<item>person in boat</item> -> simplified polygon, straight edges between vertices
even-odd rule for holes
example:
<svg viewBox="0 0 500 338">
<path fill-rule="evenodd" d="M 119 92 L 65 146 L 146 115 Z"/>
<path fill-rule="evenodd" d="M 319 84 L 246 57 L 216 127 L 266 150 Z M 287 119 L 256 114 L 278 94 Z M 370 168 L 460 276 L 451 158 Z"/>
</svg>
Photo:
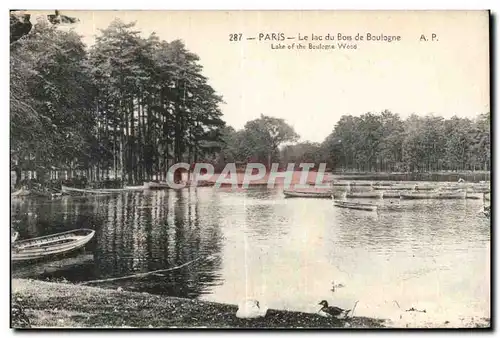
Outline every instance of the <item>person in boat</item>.
<svg viewBox="0 0 500 338">
<path fill-rule="evenodd" d="M 342 316 L 345 318 L 349 313 L 352 310 L 345 310 L 341 308 L 333 306 L 329 306 L 327 301 L 326 300 L 322 300 L 319 304 L 323 307 L 317 312 L 321 315 L 325 317 L 334 317 L 338 318 Z"/>
</svg>

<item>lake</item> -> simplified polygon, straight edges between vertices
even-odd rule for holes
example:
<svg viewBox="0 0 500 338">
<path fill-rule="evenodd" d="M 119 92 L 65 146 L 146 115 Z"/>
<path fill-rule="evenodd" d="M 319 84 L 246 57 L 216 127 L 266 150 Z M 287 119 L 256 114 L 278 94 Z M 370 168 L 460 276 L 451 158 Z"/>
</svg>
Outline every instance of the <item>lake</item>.
<svg viewBox="0 0 500 338">
<path fill-rule="evenodd" d="M 490 318 L 490 220 L 477 212 L 482 206 L 482 200 L 373 200 L 373 203 L 400 203 L 398 210 L 371 212 L 334 208 L 330 199 L 284 198 L 281 188 L 256 187 L 238 191 L 205 188 L 124 193 L 110 196 L 66 197 L 57 200 L 31 199 L 11 199 L 11 214 L 13 225 L 23 239 L 78 228 L 96 229 L 95 237 L 86 250 L 94 256 L 92 261 L 63 270 L 33 277 L 58 280 L 64 278 L 72 282 L 79 282 L 123 276 L 144 272 L 176 268 L 142 277 L 99 283 L 98 286 L 226 303 L 237 304 L 245 298 L 255 298 L 270 308 L 312 312 L 319 311 L 318 302 L 324 299 L 332 305 L 350 309 L 357 303 L 354 315 L 396 319 L 399 312 L 412 308 L 426 310 L 426 321 L 452 321 L 467 317 Z M 332 292 L 332 284 L 340 285 Z"/>
</svg>

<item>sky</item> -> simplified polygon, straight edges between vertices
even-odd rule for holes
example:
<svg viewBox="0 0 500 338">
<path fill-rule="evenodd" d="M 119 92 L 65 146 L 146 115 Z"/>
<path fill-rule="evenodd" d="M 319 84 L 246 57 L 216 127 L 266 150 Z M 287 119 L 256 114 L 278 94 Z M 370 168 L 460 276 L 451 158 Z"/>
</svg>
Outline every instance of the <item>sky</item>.
<svg viewBox="0 0 500 338">
<path fill-rule="evenodd" d="M 322 142 L 331 132 L 342 115 L 360 115 L 367 112 L 379 112 L 387 109 L 404 117 L 410 114 L 470 117 L 489 111 L 489 19 L 487 11 L 397 11 L 335 11 L 190 11 L 62 11 L 64 15 L 76 17 L 81 21 L 73 27 L 83 38 L 87 45 L 91 45 L 101 29 L 105 29 L 115 17 L 127 22 L 135 21 L 137 29 L 148 35 L 153 32 L 166 41 L 182 39 L 189 50 L 199 55 L 204 75 L 209 78 L 209 82 L 225 101 L 221 108 L 224 120 L 236 129 L 243 128 L 246 122 L 263 114 L 285 119 L 301 137 L 302 141 Z M 358 33 L 366 40 L 349 42 L 357 45 L 355 49 L 320 50 L 307 48 L 313 34 L 317 36 L 333 35 L 337 39 L 337 33 L 354 38 Z M 299 43 L 299 35 L 308 37 L 309 41 L 300 41 L 307 47 L 303 50 L 293 49 L 273 49 L 271 45 Z M 400 42 L 366 41 L 367 32 L 372 35 L 401 36 Z M 283 41 L 258 41 L 259 34 L 282 34 L 293 39 Z M 230 34 L 241 34 L 242 41 L 230 41 Z M 337 46 L 338 41 L 314 41 Z M 432 33 L 436 34 L 435 41 L 431 41 Z M 420 40 L 423 33 L 428 41 Z"/>
</svg>

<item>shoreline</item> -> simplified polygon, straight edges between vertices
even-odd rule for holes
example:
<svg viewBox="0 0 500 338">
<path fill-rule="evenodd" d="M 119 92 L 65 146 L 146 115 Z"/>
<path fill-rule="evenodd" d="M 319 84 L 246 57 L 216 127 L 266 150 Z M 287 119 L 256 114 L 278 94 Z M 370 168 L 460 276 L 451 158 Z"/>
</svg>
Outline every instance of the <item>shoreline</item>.
<svg viewBox="0 0 500 338">
<path fill-rule="evenodd" d="M 345 319 L 327 318 L 312 313 L 308 313 L 269 309 L 264 318 L 242 319 L 236 317 L 237 306 L 233 305 L 135 292 L 106 289 L 95 287 L 41 281 L 37 280 L 14 278 L 12 282 L 12 304 L 21 305 L 31 324 L 31 328 L 157 328 L 279 328 L 283 329 L 298 328 L 385 328 L 384 320 L 364 317 L 354 317 Z M 23 328 L 12 317 L 11 328 Z"/>
<path fill-rule="evenodd" d="M 352 329 L 437 328 L 470 328 L 491 329 L 491 318 L 472 319 L 451 322 L 434 323 L 415 321 L 417 313 L 402 312 L 406 320 L 393 322 L 392 320 L 356 316 L 345 319 L 326 318 L 314 313 L 269 309 L 265 317 L 252 319 L 241 319 L 236 317 L 237 306 L 236 305 L 136 292 L 102 288 L 55 282 L 50 282 L 31 279 L 12 278 L 12 307 L 18 309 L 20 305 L 30 322 L 30 328 L 161 328 L 175 328 L 262 329 L 272 328 L 279 329 L 299 329 L 303 328 L 318 329 Z M 11 315 L 11 328 L 18 329 L 26 328 L 19 316 Z"/>
</svg>

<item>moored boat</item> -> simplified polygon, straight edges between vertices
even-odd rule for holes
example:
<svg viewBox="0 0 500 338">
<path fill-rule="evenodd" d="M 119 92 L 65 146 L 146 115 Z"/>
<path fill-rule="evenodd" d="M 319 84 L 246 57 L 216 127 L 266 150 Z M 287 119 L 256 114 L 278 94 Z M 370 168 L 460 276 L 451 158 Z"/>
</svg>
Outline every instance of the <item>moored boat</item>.
<svg viewBox="0 0 500 338">
<path fill-rule="evenodd" d="M 42 259 L 47 257 L 70 252 L 83 247 L 93 238 L 95 231 L 88 229 L 78 229 L 46 236 L 14 242 L 12 245 L 12 252 L 11 257 L 12 261 L 24 261 Z"/>
<path fill-rule="evenodd" d="M 400 198 L 401 191 L 395 190 L 384 190 L 386 191 L 382 191 L 381 194 L 383 199 L 394 198 Z"/>
<path fill-rule="evenodd" d="M 118 191 L 113 191 L 110 189 L 84 189 L 69 187 L 62 185 L 61 187 L 61 191 L 62 193 L 71 194 L 110 194 Z M 116 190 L 122 191 L 122 189 L 118 189 Z"/>
<path fill-rule="evenodd" d="M 330 184 L 333 186 L 350 186 L 367 187 L 372 186 L 373 183 L 371 182 L 364 182 L 346 181 L 337 181 Z"/>
<path fill-rule="evenodd" d="M 167 189 L 171 187 L 165 182 L 145 182 L 143 186 L 144 186 L 145 189 L 155 190 L 153 189 Z"/>
<path fill-rule="evenodd" d="M 469 199 L 478 199 L 478 200 L 483 198 L 482 194 L 480 193 L 469 193 L 467 190 L 466 198 Z"/>
<path fill-rule="evenodd" d="M 370 198 L 374 199 L 378 198 L 382 198 L 382 193 L 379 191 L 370 191 L 366 192 L 345 192 L 343 196 L 346 198 Z"/>
<path fill-rule="evenodd" d="M 460 191 L 458 192 L 401 192 L 400 194 L 400 198 L 403 199 L 465 199 L 466 197 L 466 192 Z"/>
<path fill-rule="evenodd" d="M 331 198 L 333 194 L 329 191 L 325 192 L 326 191 L 290 191 L 284 190 L 283 193 L 286 197 L 291 197 L 312 198 Z"/>
<path fill-rule="evenodd" d="M 333 202 L 334 206 L 342 208 L 367 211 L 377 211 L 377 206 L 375 205 L 370 204 L 353 202 L 349 201 L 342 201 L 334 200 Z"/>
<path fill-rule="evenodd" d="M 14 192 L 11 193 L 11 197 L 46 197 L 53 198 L 57 197 L 62 193 L 58 192 L 50 191 L 46 191 L 30 190 L 23 187 L 18 190 Z"/>
<path fill-rule="evenodd" d="M 142 186 L 125 186 L 123 189 L 127 191 L 140 191 L 145 190 L 145 189 L 144 185 L 140 185 Z"/>
</svg>

